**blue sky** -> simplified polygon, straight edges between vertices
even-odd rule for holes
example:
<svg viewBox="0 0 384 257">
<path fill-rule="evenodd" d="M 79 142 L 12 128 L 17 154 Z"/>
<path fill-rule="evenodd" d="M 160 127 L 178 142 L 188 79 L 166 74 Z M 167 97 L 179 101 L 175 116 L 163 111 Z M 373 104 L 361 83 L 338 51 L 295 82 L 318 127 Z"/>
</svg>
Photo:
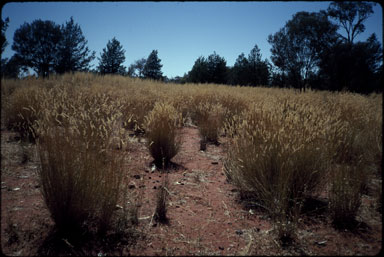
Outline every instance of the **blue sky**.
<svg viewBox="0 0 384 257">
<path fill-rule="evenodd" d="M 256 43 L 261 50 L 263 60 L 269 58 L 271 45 L 267 41 L 268 35 L 277 32 L 296 13 L 300 11 L 316 12 L 327 9 L 331 2 L 279 2 L 275 1 L 267 2 L 258 2 L 253 2 L 39 2 L 18 2 L 5 4 L 1 11 L 3 21 L 8 16 L 10 20 L 6 35 L 9 44 L 4 52 L 2 58 L 10 58 L 14 53 L 11 49 L 14 31 L 25 22 L 30 23 L 36 19 L 51 20 L 59 24 L 64 24 L 72 15 L 75 22 L 79 24 L 88 43 L 88 47 L 99 57 L 102 49 L 106 47 L 107 42 L 114 37 L 121 43 L 125 51 L 126 60 L 124 64 L 127 67 L 136 60 L 143 57 L 147 58 L 152 50 L 157 49 L 159 58 L 161 59 L 163 75 L 170 77 L 181 76 L 191 69 L 196 59 L 200 56 L 206 57 L 214 52 L 225 58 L 228 66 L 232 66 L 240 53 L 244 52 L 247 56 Z M 357 37 L 354 41 L 364 41 L 370 34 L 375 33 L 382 45 L 382 7 L 377 3 L 374 9 L 374 13 L 365 23 L 366 31 Z M 97 57 L 92 63 L 96 67 L 98 63 Z"/>
</svg>

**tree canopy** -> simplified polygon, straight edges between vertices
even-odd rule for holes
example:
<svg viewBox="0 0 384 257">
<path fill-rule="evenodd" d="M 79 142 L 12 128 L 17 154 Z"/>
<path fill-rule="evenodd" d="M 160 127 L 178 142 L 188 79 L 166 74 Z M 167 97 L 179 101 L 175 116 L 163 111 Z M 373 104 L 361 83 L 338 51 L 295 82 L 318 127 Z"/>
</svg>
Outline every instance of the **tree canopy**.
<svg viewBox="0 0 384 257">
<path fill-rule="evenodd" d="M 196 83 L 210 83 L 225 84 L 227 81 L 227 70 L 226 63 L 225 59 L 214 52 L 214 53 L 208 56 L 208 58 L 200 57 L 196 60 L 192 69 L 188 74 L 188 81 Z"/>
<path fill-rule="evenodd" d="M 5 48 L 8 44 L 8 43 L 5 36 L 5 31 L 7 30 L 9 21 L 9 20 L 8 16 L 4 21 L 1 19 L 0 18 L 0 22 L 1 32 L 0 37 L 1 51 L 1 55 L 5 49 Z"/>
<path fill-rule="evenodd" d="M 143 68 L 142 73 L 145 78 L 151 78 L 149 79 L 159 80 L 163 78 L 161 69 L 162 67 L 161 61 L 158 56 L 158 52 L 157 50 L 153 50 L 148 57 Z"/>
<path fill-rule="evenodd" d="M 85 38 L 79 25 L 74 23 L 72 16 L 69 21 L 64 25 L 61 26 L 62 37 L 59 44 L 58 49 L 58 61 L 55 68 L 56 72 L 61 73 L 72 71 L 87 71 L 90 67 L 90 63 L 95 57 L 95 53 L 94 51 L 91 53 L 87 46 L 88 41 Z"/>
<path fill-rule="evenodd" d="M 43 21 L 39 19 L 30 23 L 25 23 L 15 31 L 13 41 L 12 50 L 16 51 L 17 58 L 21 61 L 23 65 L 27 66 L 35 70 L 38 75 L 45 77 L 54 70 L 57 62 L 58 48 L 61 38 L 61 27 L 52 21 Z"/>
<path fill-rule="evenodd" d="M 98 71 L 102 74 L 119 74 L 124 75 L 125 73 L 125 68 L 122 64 L 125 60 L 125 51 L 119 41 L 114 37 L 113 39 L 108 41 L 106 48 L 103 48 L 103 53 L 102 51 L 101 56 L 99 59 L 98 57 L 99 61 Z"/>
<path fill-rule="evenodd" d="M 351 1 L 341 1 L 339 2 L 332 2 L 327 10 L 330 17 L 337 21 L 338 24 L 344 29 L 348 36 L 346 37 L 340 34 L 340 37 L 348 43 L 353 43 L 353 41 L 357 35 L 365 31 L 365 27 L 364 22 L 373 12 L 373 6 L 375 3 L 362 2 L 358 1 L 353 2 Z"/>
<path fill-rule="evenodd" d="M 336 41 L 337 33 L 336 35 L 337 27 L 330 22 L 324 12 L 315 13 L 299 12 L 294 15 L 292 19 L 288 21 L 284 27 L 274 34 L 268 36 L 268 42 L 272 45 L 271 52 L 271 59 L 275 66 L 278 67 L 283 76 L 287 77 L 290 84 L 295 87 L 304 88 L 310 74 L 314 73 L 322 51 Z"/>
</svg>

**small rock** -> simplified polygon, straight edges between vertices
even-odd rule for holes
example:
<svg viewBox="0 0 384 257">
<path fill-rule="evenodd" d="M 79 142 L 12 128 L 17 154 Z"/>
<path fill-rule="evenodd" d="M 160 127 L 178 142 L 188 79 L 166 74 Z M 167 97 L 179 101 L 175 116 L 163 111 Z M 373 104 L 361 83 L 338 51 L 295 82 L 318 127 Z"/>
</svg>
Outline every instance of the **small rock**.
<svg viewBox="0 0 384 257">
<path fill-rule="evenodd" d="M 119 209 L 123 209 L 123 207 L 119 205 L 116 205 L 116 210 Z"/>
<path fill-rule="evenodd" d="M 128 187 L 129 189 L 133 189 L 137 187 L 133 184 L 129 184 Z"/>
<path fill-rule="evenodd" d="M 321 246 L 325 246 L 327 241 L 325 240 L 326 241 L 314 242 L 318 245 Z"/>
<path fill-rule="evenodd" d="M 224 250 L 224 248 L 219 246 L 220 251 L 221 250 Z"/>
<path fill-rule="evenodd" d="M 213 162 L 210 163 L 216 165 L 219 163 L 217 161 L 213 161 Z"/>
<path fill-rule="evenodd" d="M 140 175 L 134 175 L 133 178 L 138 179 L 142 178 L 141 177 Z"/>
<path fill-rule="evenodd" d="M 154 185 L 153 189 L 157 189 L 156 185 L 155 187 Z"/>
<path fill-rule="evenodd" d="M 21 189 L 18 187 L 11 189 L 14 191 L 19 191 Z"/>
<path fill-rule="evenodd" d="M 236 234 L 241 235 L 243 234 L 243 231 L 241 230 L 236 230 Z"/>
</svg>

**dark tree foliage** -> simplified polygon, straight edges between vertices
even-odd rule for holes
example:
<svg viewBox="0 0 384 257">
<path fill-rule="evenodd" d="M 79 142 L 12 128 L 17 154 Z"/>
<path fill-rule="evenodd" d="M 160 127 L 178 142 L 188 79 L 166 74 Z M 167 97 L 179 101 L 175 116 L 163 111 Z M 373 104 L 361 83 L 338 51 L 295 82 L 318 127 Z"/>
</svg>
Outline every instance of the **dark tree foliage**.
<svg viewBox="0 0 384 257">
<path fill-rule="evenodd" d="M 191 70 L 188 74 L 188 81 L 194 83 L 207 83 L 208 81 L 208 69 L 207 60 L 202 56 L 200 56 L 195 62 Z"/>
<path fill-rule="evenodd" d="M 157 50 L 153 50 L 148 57 L 143 68 L 142 75 L 146 78 L 157 80 L 161 80 L 163 78 L 161 69 L 162 67 L 161 61 L 158 56 L 158 52 Z"/>
<path fill-rule="evenodd" d="M 13 55 L 9 60 L 7 59 L 2 59 L 1 72 L 1 77 L 8 78 L 18 78 L 19 75 L 21 71 L 25 71 L 27 69 L 21 65 L 21 62 L 16 55 Z"/>
<path fill-rule="evenodd" d="M 209 56 L 208 57 L 207 61 L 208 81 L 209 83 L 224 84 L 226 83 L 227 79 L 227 70 L 226 63 L 225 59 L 214 52 L 214 53 Z"/>
<path fill-rule="evenodd" d="M 244 53 L 241 53 L 236 60 L 235 64 L 234 65 L 230 70 L 230 79 L 229 83 L 233 85 L 244 85 L 242 86 L 248 85 L 249 81 L 250 81 L 249 74 L 249 66 L 248 59 L 245 57 Z"/>
<path fill-rule="evenodd" d="M 323 89 L 340 91 L 341 90 L 347 90 L 360 93 L 369 93 L 373 91 L 380 91 L 382 86 L 379 85 L 380 76 L 380 72 L 382 72 L 382 48 L 374 33 L 364 42 L 360 42 L 352 44 L 343 42 L 340 42 L 336 44 L 324 54 L 319 66 L 319 75 L 323 82 Z"/>
<path fill-rule="evenodd" d="M 330 17 L 337 21 L 338 24 L 344 29 L 347 34 L 347 37 L 340 35 L 341 38 L 347 43 L 353 43 L 353 41 L 357 35 L 365 31 L 364 21 L 373 13 L 373 7 L 376 3 L 372 3 L 360 1 L 342 1 L 338 2 L 332 2 L 327 10 Z"/>
<path fill-rule="evenodd" d="M 146 59 L 144 58 L 142 58 L 137 60 L 132 64 L 130 65 L 127 72 L 130 77 L 137 77 L 141 78 L 143 77 L 143 73 L 144 67 L 146 63 Z"/>
<path fill-rule="evenodd" d="M 248 58 L 245 57 L 244 53 L 241 53 L 238 57 L 233 67 L 230 72 L 230 79 L 229 83 L 235 85 L 245 85 L 250 86 L 265 85 L 269 85 L 270 73 L 269 63 L 266 59 L 265 61 L 262 60 L 260 50 L 256 44 L 248 56 Z"/>
<path fill-rule="evenodd" d="M 226 84 L 228 75 L 228 68 L 226 67 L 226 63 L 225 59 L 214 52 L 214 53 L 208 56 L 208 58 L 200 57 L 196 60 L 192 69 L 188 74 L 188 81 L 195 83 L 207 83 Z"/>
<path fill-rule="evenodd" d="M 47 77 L 52 71 L 53 73 L 58 57 L 58 48 L 61 38 L 61 33 L 60 26 L 51 21 L 43 21 L 39 19 L 30 23 L 24 23 L 20 28 L 15 31 L 14 35 L 12 48 L 16 53 L 17 58 L 21 61 L 22 65 L 30 67 L 40 76 Z"/>
<path fill-rule="evenodd" d="M 95 58 L 95 53 L 90 51 L 87 46 L 88 41 L 85 38 L 79 25 L 74 23 L 72 16 L 69 21 L 65 23 L 67 24 L 61 26 L 62 37 L 60 43 L 58 47 L 58 60 L 55 69 L 57 73 L 63 73 L 71 71 L 87 71 L 90 67 L 89 63 Z"/>
<path fill-rule="evenodd" d="M 9 20 L 8 16 L 4 21 L 1 19 L 0 18 L 1 33 L 0 37 L 1 51 L 1 55 L 4 52 L 5 48 L 8 44 L 8 43 L 5 36 L 5 31 L 7 30 L 9 21 Z"/>
<path fill-rule="evenodd" d="M 263 61 L 261 60 L 262 56 L 260 52 L 260 50 L 256 44 L 253 49 L 251 51 L 248 57 L 249 69 L 249 85 L 255 86 L 260 85 L 268 85 L 269 83 L 269 76 L 270 78 L 269 69 L 269 64 L 267 60 Z"/>
<path fill-rule="evenodd" d="M 108 41 L 107 46 L 108 47 L 104 48 L 100 58 L 98 58 L 99 62 L 98 71 L 102 74 L 117 74 L 124 75 L 125 73 L 125 68 L 122 64 L 125 60 L 125 51 L 119 41 L 114 37 L 113 39 Z"/>
<path fill-rule="evenodd" d="M 268 42 L 272 45 L 271 54 L 271 59 L 275 66 L 279 68 L 280 72 L 287 77 L 287 83 L 296 88 L 305 89 L 309 75 L 314 73 L 320 58 L 321 52 L 330 47 L 337 37 L 337 26 L 332 24 L 328 19 L 325 12 L 313 13 L 303 12 L 299 12 L 294 15 L 292 19 L 287 22 L 285 26 L 276 33 L 268 36 Z"/>
</svg>

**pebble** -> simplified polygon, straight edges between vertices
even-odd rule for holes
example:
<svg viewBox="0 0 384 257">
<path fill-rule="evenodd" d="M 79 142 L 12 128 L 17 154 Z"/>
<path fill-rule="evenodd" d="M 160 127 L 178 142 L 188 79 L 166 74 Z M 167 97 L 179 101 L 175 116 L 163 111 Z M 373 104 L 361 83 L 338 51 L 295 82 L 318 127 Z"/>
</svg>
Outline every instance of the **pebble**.
<svg viewBox="0 0 384 257">
<path fill-rule="evenodd" d="M 243 231 L 241 230 L 236 230 L 236 234 L 241 235 L 243 234 Z"/>
</svg>

